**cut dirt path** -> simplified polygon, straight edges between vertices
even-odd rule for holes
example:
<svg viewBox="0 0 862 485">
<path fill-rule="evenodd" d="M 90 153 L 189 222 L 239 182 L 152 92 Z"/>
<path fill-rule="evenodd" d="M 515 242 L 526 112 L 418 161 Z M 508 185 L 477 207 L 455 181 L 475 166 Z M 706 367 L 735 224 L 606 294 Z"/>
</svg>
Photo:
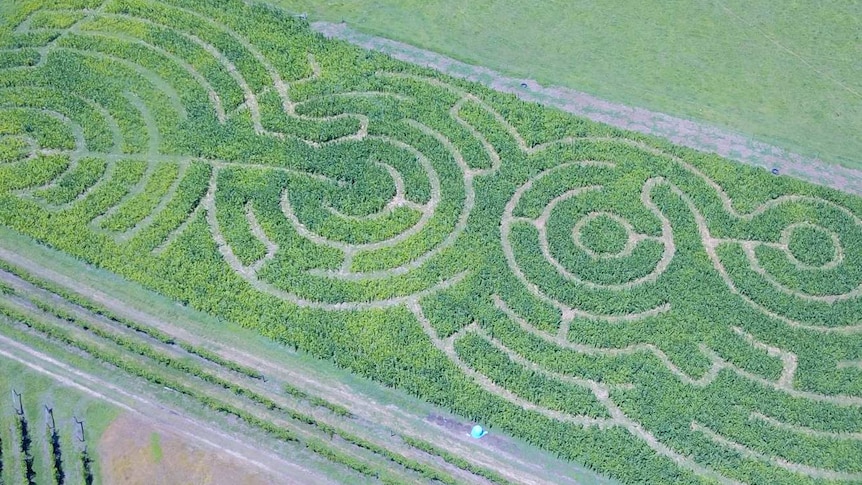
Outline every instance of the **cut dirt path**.
<svg viewBox="0 0 862 485">
<path fill-rule="evenodd" d="M 467 64 L 439 54 L 399 42 L 358 32 L 343 23 L 313 22 L 310 27 L 329 38 L 341 39 L 366 49 L 382 52 L 400 60 L 432 68 L 451 76 L 477 82 L 498 91 L 514 94 L 524 100 L 555 107 L 567 112 L 619 128 L 664 138 L 676 144 L 711 153 L 747 164 L 769 170 L 778 169 L 779 173 L 862 196 L 862 171 L 826 163 L 818 159 L 808 158 L 768 144 L 750 139 L 740 134 L 661 113 L 611 102 L 572 89 L 554 86 L 543 86 L 533 80 L 511 78 L 487 68 Z"/>
<path fill-rule="evenodd" d="M 274 362 L 265 355 L 255 355 L 251 349 L 240 349 L 235 341 L 228 345 L 212 337 L 206 337 L 174 323 L 167 322 L 86 284 L 42 266 L 19 254 L 0 248 L 0 258 L 25 269 L 33 275 L 60 285 L 89 299 L 121 316 L 141 322 L 193 345 L 205 347 L 234 362 L 257 369 L 266 375 L 291 383 L 325 400 L 345 407 L 365 425 L 377 428 L 378 433 L 391 434 L 390 430 L 429 442 L 477 465 L 491 469 L 512 482 L 528 484 L 576 484 L 585 472 L 566 462 L 549 458 L 537 461 L 534 456 L 526 458 L 518 447 L 523 446 L 503 436 L 495 436 L 496 440 L 470 441 L 469 434 L 470 425 L 462 422 L 460 426 L 441 425 L 435 416 L 423 417 L 356 392 L 348 386 L 296 368 Z"/>
</svg>

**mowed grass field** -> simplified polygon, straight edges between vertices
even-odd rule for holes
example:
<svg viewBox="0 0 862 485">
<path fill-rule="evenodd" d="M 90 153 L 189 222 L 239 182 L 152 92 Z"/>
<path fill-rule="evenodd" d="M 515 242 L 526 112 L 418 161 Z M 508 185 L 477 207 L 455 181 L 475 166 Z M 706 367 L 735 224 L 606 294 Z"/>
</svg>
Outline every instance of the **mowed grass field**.
<svg viewBox="0 0 862 485">
<path fill-rule="evenodd" d="M 860 2 L 750 1 L 707 1 L 673 0 L 659 3 L 628 0 L 611 4 L 594 0 L 552 1 L 492 1 L 347 0 L 343 1 L 271 0 L 289 10 L 308 13 L 313 20 L 346 21 L 353 28 L 436 51 L 469 63 L 489 67 L 508 75 L 535 79 L 543 84 L 564 86 L 623 104 L 641 107 L 722 127 L 809 157 L 862 169 L 862 7 Z"/>
</svg>

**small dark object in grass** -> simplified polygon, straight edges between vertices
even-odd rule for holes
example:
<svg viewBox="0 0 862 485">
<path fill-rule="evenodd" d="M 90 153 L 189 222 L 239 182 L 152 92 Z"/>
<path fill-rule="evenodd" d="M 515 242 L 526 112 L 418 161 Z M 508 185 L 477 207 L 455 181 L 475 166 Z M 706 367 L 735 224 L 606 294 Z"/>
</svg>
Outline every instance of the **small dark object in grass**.
<svg viewBox="0 0 862 485">
<path fill-rule="evenodd" d="M 773 168 L 771 171 L 772 174 L 774 175 L 778 175 L 779 173 L 779 169 L 777 168 Z"/>
<path fill-rule="evenodd" d="M 521 83 L 521 87 L 523 88 L 527 88 L 528 87 L 527 83 Z"/>
</svg>

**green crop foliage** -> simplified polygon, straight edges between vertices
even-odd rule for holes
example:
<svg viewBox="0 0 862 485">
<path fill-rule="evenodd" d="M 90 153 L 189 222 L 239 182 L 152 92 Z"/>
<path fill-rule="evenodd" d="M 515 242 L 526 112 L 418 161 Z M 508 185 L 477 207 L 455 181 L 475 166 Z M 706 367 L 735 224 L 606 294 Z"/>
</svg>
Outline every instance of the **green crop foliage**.
<svg viewBox="0 0 862 485">
<path fill-rule="evenodd" d="M 135 195 L 119 206 L 117 211 L 112 213 L 102 221 L 101 226 L 105 229 L 113 231 L 123 231 L 131 229 L 155 209 L 159 201 L 164 198 L 179 174 L 179 167 L 173 164 L 163 164 L 156 167 L 151 176 L 144 186 L 143 191 Z"/>
<path fill-rule="evenodd" d="M 79 165 L 75 168 L 67 172 L 59 179 L 55 185 L 42 189 L 36 192 L 37 195 L 45 199 L 49 203 L 57 205 L 70 202 L 82 194 L 88 188 L 94 185 L 102 176 L 106 167 L 105 161 L 97 158 L 86 158 L 79 161 Z"/>
<path fill-rule="evenodd" d="M 862 199 L 581 119 L 321 37 L 284 11 L 235 0 L 108 0 L 98 8 L 64 2 L 16 3 L 0 33 L 0 224 L 192 306 L 498 429 L 627 483 L 862 481 Z M 176 360 L 142 342 L 104 334 L 118 347 L 272 409 L 276 403 L 207 372 L 198 363 Z M 343 432 L 325 430 L 428 478 L 449 479 L 431 469 Z M 169 379 L 122 357 L 89 347 L 81 349 L 157 384 Z M 180 391 L 275 434 L 283 431 L 189 388 Z M 187 352 L 248 377 L 263 377 L 201 348 L 181 345 Z M 112 320 L 171 346 L 172 338 L 108 314 Z M 391 476 L 340 454 L 336 460 L 387 481 Z M 46 327 L 38 330 L 70 345 L 89 345 Z M 318 442 L 306 445 L 330 455 Z"/>
<path fill-rule="evenodd" d="M 595 253 L 609 255 L 619 253 L 624 249 L 627 236 L 625 229 L 617 222 L 607 216 L 600 216 L 585 225 L 580 234 L 580 239 L 583 245 Z"/>
<path fill-rule="evenodd" d="M 825 230 L 810 226 L 802 226 L 791 233 L 789 244 L 789 249 L 796 259 L 805 264 L 812 266 L 822 266 L 836 259 L 838 248 L 835 247 L 829 233 Z"/>
<path fill-rule="evenodd" d="M 20 160 L 26 157 L 28 150 L 28 144 L 26 139 L 22 137 L 10 136 L 6 136 L 0 139 L 0 163 L 6 163 Z"/>
</svg>

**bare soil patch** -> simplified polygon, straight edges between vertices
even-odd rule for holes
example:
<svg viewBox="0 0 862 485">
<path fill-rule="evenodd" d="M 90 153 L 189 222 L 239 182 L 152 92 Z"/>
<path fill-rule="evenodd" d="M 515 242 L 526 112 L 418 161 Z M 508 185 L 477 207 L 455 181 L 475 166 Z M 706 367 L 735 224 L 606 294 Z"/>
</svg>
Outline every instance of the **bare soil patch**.
<svg viewBox="0 0 862 485">
<path fill-rule="evenodd" d="M 98 450 L 103 476 L 103 482 L 107 485 L 122 484 L 127 485 L 184 484 L 215 485 L 264 485 L 276 483 L 290 483 L 289 479 L 266 476 L 259 470 L 227 455 L 203 447 L 141 417 L 126 413 L 117 418 L 104 433 Z"/>
</svg>

